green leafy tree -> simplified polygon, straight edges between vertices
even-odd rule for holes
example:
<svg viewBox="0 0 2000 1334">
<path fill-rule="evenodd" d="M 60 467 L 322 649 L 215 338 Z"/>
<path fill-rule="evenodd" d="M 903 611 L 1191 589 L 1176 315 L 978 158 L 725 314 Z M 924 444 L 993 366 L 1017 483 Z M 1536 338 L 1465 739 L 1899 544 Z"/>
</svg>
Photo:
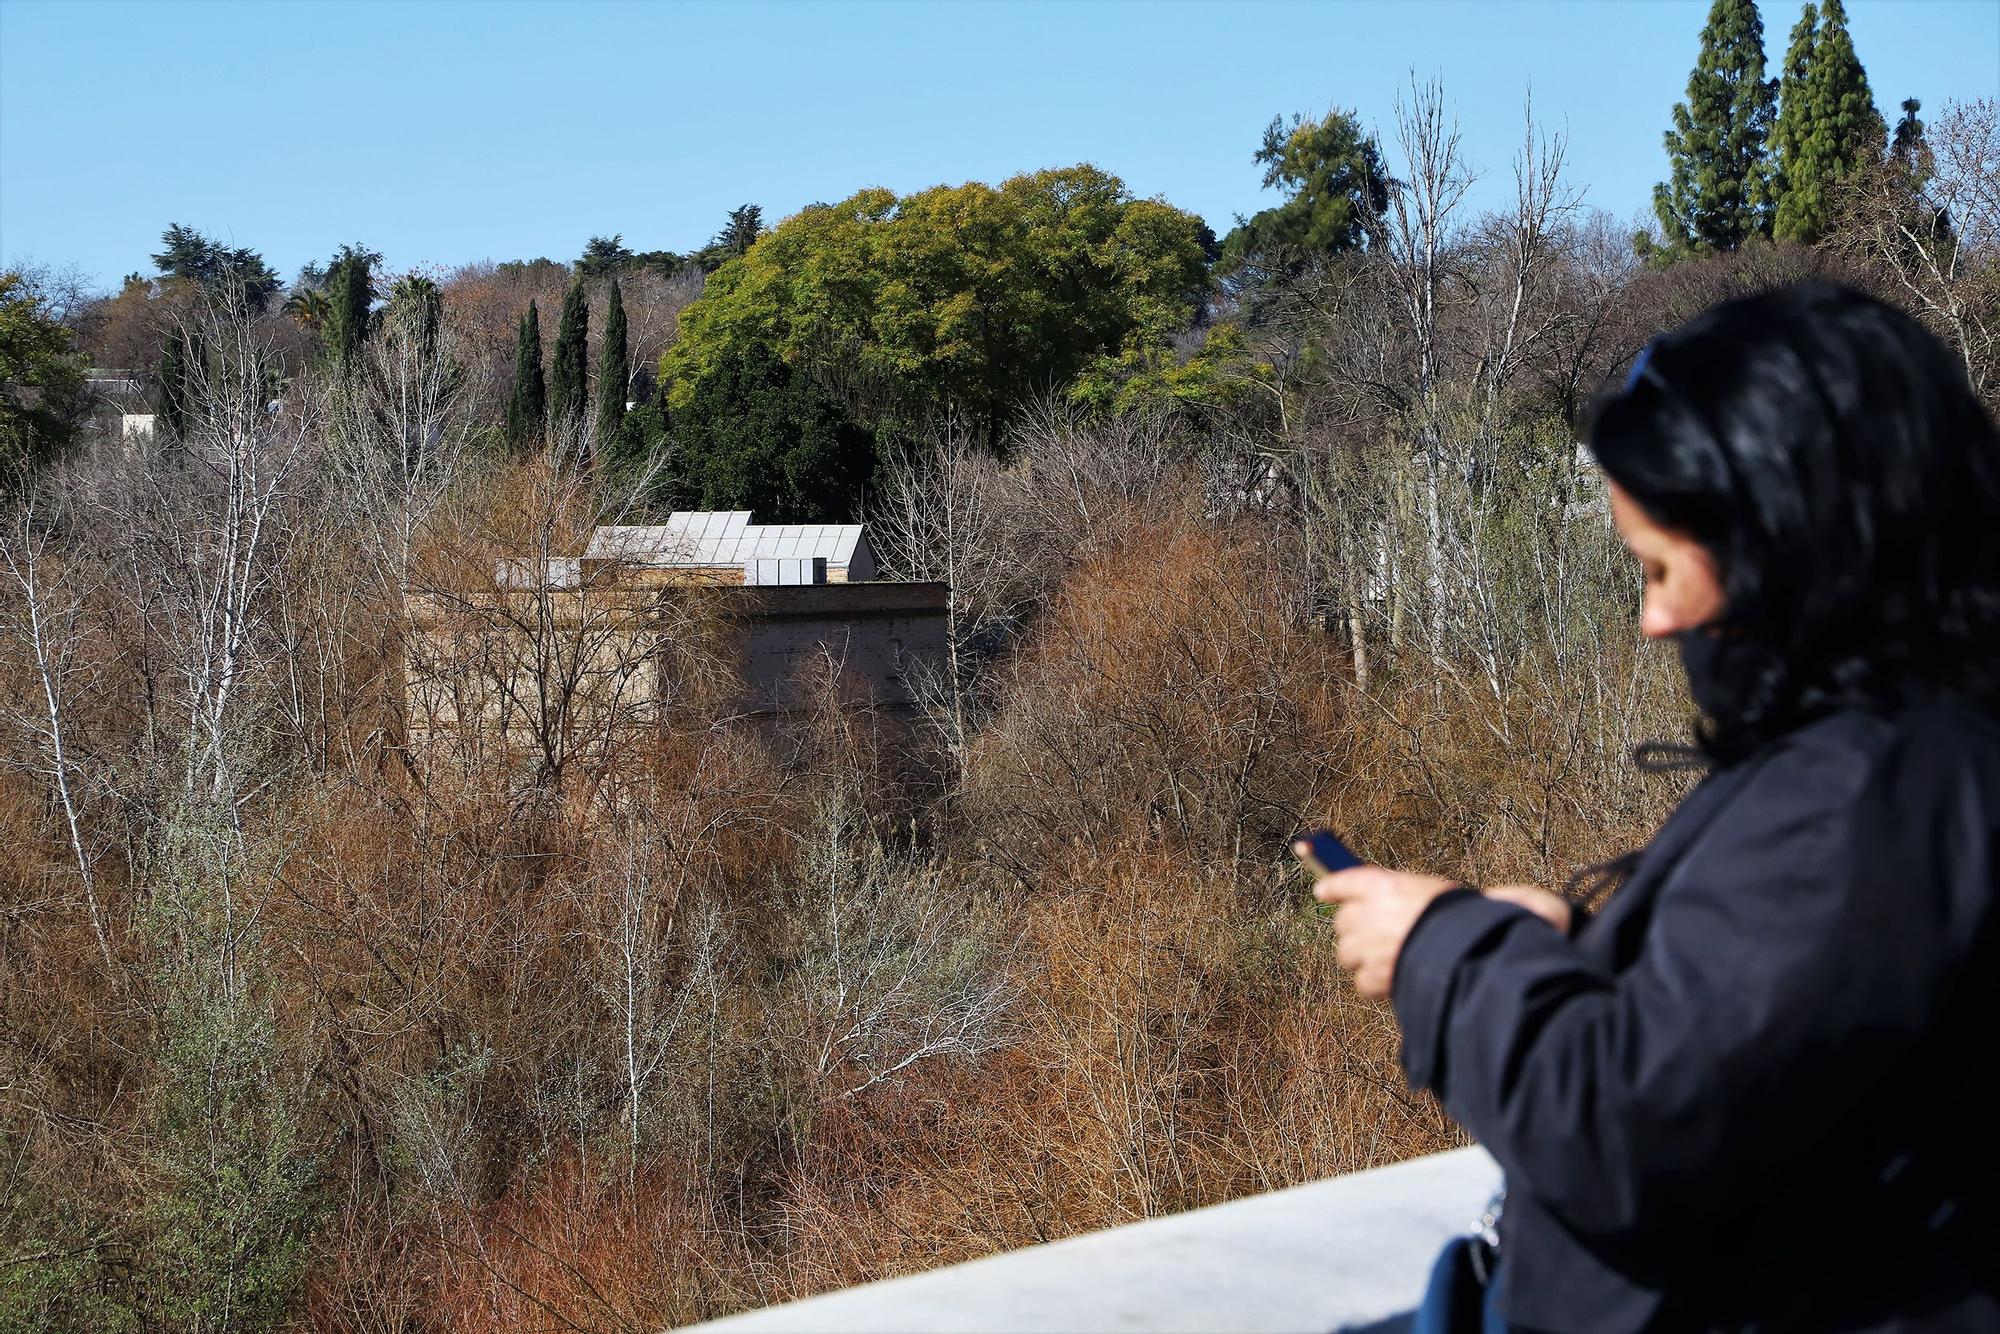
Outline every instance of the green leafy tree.
<svg viewBox="0 0 2000 1334">
<path fill-rule="evenodd" d="M 542 288 L 573 274 L 572 269 L 545 257 L 539 257 L 528 261 L 506 261 L 495 265 L 495 275 L 503 279 L 527 287 Z"/>
<path fill-rule="evenodd" d="M 837 395 L 853 418 L 878 435 L 953 404 L 971 413 L 997 447 L 1012 413 L 1032 394 L 1071 387 L 1084 376 L 1115 379 L 1132 363 L 1161 355 L 1197 318 L 1208 291 L 1202 220 L 1157 201 L 1133 199 L 1118 179 L 1087 165 L 1017 176 L 999 185 L 940 186 L 901 198 L 880 188 L 800 211 L 709 277 L 703 296 L 682 313 L 679 337 L 661 362 L 661 384 L 673 413 L 731 363 L 771 355 Z"/>
<path fill-rule="evenodd" d="M 385 313 L 386 318 L 397 320 L 412 334 L 427 359 L 435 347 L 442 318 L 442 293 L 434 280 L 417 274 L 410 274 L 397 279 L 392 285 Z"/>
<path fill-rule="evenodd" d="M 1807 4 L 1793 33 L 1784 71 L 1782 102 L 1774 143 L 1777 151 L 1779 191 L 1773 231 L 1778 238 L 1810 243 L 1823 237 L 1829 224 L 1830 201 L 1837 186 L 1861 167 L 1875 165 L 1882 156 L 1888 131 L 1877 109 L 1849 32 L 1842 0 L 1826 0 L 1822 10 Z"/>
<path fill-rule="evenodd" d="M 808 522 L 846 519 L 853 515 L 875 464 L 875 443 L 869 431 L 849 418 L 833 395 L 789 367 L 766 345 L 714 368 L 700 379 L 671 416 L 671 430 L 678 449 L 669 482 L 677 502 L 704 509 L 752 509 L 765 522 Z"/>
<path fill-rule="evenodd" d="M 1774 189 L 1765 150 L 1774 115 L 1777 81 L 1764 79 L 1763 28 L 1754 0 L 1714 0 L 1701 36 L 1700 51 L 1687 87 L 1687 99 L 1673 108 L 1673 127 L 1663 136 L 1670 163 L 1670 180 L 1655 186 L 1654 205 L 1670 253 L 1727 251 L 1754 235 L 1770 233 Z"/>
<path fill-rule="evenodd" d="M 542 440 L 546 421 L 546 388 L 543 371 L 537 304 L 531 300 L 527 313 L 521 319 L 517 332 L 517 353 L 514 380 L 507 408 L 506 435 L 509 445 L 523 451 Z"/>
<path fill-rule="evenodd" d="M 654 272 L 666 276 L 671 276 L 691 261 L 687 257 L 673 251 L 660 250 L 635 253 L 628 267 Z"/>
<path fill-rule="evenodd" d="M 626 396 L 629 379 L 629 346 L 627 322 L 620 286 L 615 278 L 609 282 L 604 330 L 599 349 L 596 436 L 601 442 L 610 442 L 618 436 L 626 413 Z"/>
<path fill-rule="evenodd" d="M 1366 243 L 1369 219 L 1386 210 L 1390 185 L 1376 142 L 1363 131 L 1354 112 L 1333 111 L 1317 122 L 1295 115 L 1288 126 L 1280 117 L 1272 120 L 1253 159 L 1265 168 L 1262 186 L 1284 192 L 1284 202 L 1240 222 L 1221 243 L 1221 266 L 1230 271 L 1260 259 L 1285 265 L 1307 257 L 1330 255 L 1361 248 Z"/>
<path fill-rule="evenodd" d="M 226 296 L 240 300 L 249 310 L 261 312 L 283 284 L 258 253 L 247 248 L 226 248 L 192 228 L 172 223 L 162 235 L 163 250 L 150 256 L 163 277 L 194 285 L 212 296 Z"/>
<path fill-rule="evenodd" d="M 55 455 L 74 439 L 82 413 L 85 387 L 82 361 L 72 350 L 72 333 L 48 314 L 43 301 L 19 272 L 0 272 L 0 492 L 13 488 L 30 468 Z"/>
<path fill-rule="evenodd" d="M 551 422 L 573 426 L 581 420 L 588 406 L 587 362 L 588 309 L 583 280 L 578 276 L 572 280 L 562 306 L 549 376 L 548 408 Z"/>
</svg>

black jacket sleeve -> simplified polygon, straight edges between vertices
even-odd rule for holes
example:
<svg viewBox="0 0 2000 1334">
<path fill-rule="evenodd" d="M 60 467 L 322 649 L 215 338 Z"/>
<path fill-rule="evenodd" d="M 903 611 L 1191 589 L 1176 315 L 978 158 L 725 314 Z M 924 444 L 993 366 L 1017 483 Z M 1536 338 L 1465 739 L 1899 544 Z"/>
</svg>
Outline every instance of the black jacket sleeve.
<svg viewBox="0 0 2000 1334">
<path fill-rule="evenodd" d="M 1434 905 L 1408 939 L 1393 982 L 1407 1078 L 1438 1093 L 1451 1113 L 1501 1162 L 1509 1181 L 1579 1232 L 1613 1238 L 1684 1225 L 1783 1175 L 1786 1165 L 1817 1150 L 1856 1100 L 1874 1088 L 1929 1023 L 1966 961 L 1992 899 L 1993 854 L 1976 797 L 1863 726 L 1808 728 L 1751 763 L 1758 766 L 1660 882 L 1637 956 L 1614 967 L 1520 910 L 1486 899 L 1458 895 Z"/>
</svg>

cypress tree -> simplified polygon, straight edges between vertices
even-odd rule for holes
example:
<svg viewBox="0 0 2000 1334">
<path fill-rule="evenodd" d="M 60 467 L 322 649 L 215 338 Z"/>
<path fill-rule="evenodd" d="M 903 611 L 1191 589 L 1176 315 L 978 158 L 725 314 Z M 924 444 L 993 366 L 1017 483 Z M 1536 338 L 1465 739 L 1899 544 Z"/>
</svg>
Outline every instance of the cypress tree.
<svg viewBox="0 0 2000 1334">
<path fill-rule="evenodd" d="M 1792 36 L 1795 53 L 1804 41 L 1804 57 L 1795 73 L 1793 57 L 1788 54 L 1778 137 L 1782 187 L 1775 219 L 1775 236 L 1810 243 L 1825 234 L 1832 189 L 1858 167 L 1878 162 L 1884 150 L 1888 130 L 1876 107 L 1848 30 L 1842 0 L 1826 0 L 1813 29 L 1814 10 L 1809 4 Z"/>
<path fill-rule="evenodd" d="M 508 405 L 506 431 L 509 444 L 517 450 L 524 450 L 540 440 L 544 431 L 546 411 L 546 391 L 542 365 L 537 304 L 533 300 L 517 329 L 517 352 L 514 382 Z"/>
<path fill-rule="evenodd" d="M 582 278 L 573 279 L 562 306 L 549 381 L 548 404 L 550 421 L 573 426 L 579 423 L 588 405 L 587 374 L 587 335 L 588 313 Z"/>
<path fill-rule="evenodd" d="M 189 374 L 186 343 L 181 330 L 173 329 L 166 334 L 158 373 L 160 411 L 159 415 L 174 440 L 184 439 L 187 425 L 188 383 Z"/>
<path fill-rule="evenodd" d="M 620 286 L 615 278 L 609 282 L 604 333 L 601 340 L 598 367 L 597 437 L 601 445 L 610 443 L 617 437 L 625 416 L 625 398 L 629 376 L 629 355 L 627 325 Z"/>
<path fill-rule="evenodd" d="M 1754 0 L 1715 0 L 1702 33 L 1700 51 L 1687 88 L 1687 100 L 1673 108 L 1673 127 L 1663 137 L 1670 161 L 1670 180 L 1655 186 L 1654 206 L 1671 250 L 1676 252 L 1729 250 L 1756 233 L 1770 233 L 1772 186 L 1765 148 L 1773 118 L 1777 80 L 1765 80 L 1762 25 Z"/>
<path fill-rule="evenodd" d="M 372 289 L 368 261 L 364 256 L 350 254 L 337 262 L 329 274 L 327 287 L 332 299 L 324 334 L 328 359 L 343 377 L 351 376 L 357 366 L 361 347 L 369 329 Z"/>
</svg>

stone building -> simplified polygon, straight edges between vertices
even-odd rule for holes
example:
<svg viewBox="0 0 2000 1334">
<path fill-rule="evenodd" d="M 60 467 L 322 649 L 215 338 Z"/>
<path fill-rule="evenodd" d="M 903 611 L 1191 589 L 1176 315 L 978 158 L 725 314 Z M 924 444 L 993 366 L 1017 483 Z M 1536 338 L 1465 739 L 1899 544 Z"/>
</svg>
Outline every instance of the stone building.
<svg viewBox="0 0 2000 1334">
<path fill-rule="evenodd" d="M 748 512 L 677 512 L 659 526 L 596 528 L 582 555 L 503 559 L 498 563 L 492 588 L 470 595 L 412 594 L 406 672 L 410 740 L 417 750 L 494 741 L 554 769 L 593 747 L 620 745 L 705 681 L 726 680 L 729 712 L 750 721 L 781 719 L 801 708 L 804 683 L 832 671 L 843 699 L 869 705 L 893 720 L 914 717 L 923 681 L 936 679 L 947 663 L 946 585 L 882 580 L 863 525 L 754 525 Z"/>
</svg>

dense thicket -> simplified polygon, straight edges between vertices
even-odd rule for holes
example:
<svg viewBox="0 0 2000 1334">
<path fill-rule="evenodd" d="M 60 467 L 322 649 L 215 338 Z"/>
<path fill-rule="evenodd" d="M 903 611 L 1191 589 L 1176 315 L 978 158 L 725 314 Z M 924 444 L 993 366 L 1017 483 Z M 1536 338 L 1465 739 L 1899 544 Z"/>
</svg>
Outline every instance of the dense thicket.
<svg viewBox="0 0 2000 1334">
<path fill-rule="evenodd" d="M 142 280 L 69 321 L 46 297 L 29 314 L 98 348 L 144 350 L 174 424 L 147 442 L 100 430 L 33 470 L 0 535 L 0 1217 L 0 1329 L 648 1329 L 1370 1165 L 1456 1142 L 1438 1107 L 1398 1092 L 1389 1013 L 1353 996 L 1283 842 L 1300 823 L 1332 823 L 1370 857 L 1481 881 L 1544 883 L 1646 838 L 1679 789 L 1631 766 L 1631 746 L 1687 724 L 1673 659 L 1636 635 L 1637 580 L 1574 441 L 1589 400 L 1655 332 L 1729 296 L 1812 275 L 1865 283 L 1920 312 L 1999 400 L 2000 132 L 1991 103 L 1949 106 L 1835 182 L 1818 246 L 1757 239 L 1650 268 L 1566 180 L 1562 139 L 1527 125 L 1510 205 L 1473 216 L 1455 122 L 1436 87 L 1413 87 L 1378 142 L 1342 118 L 1278 125 L 1259 153 L 1283 199 L 1219 282 L 1198 221 L 1086 168 L 809 210 L 770 231 L 739 209 L 717 266 L 647 267 L 615 237 L 590 249 L 593 281 L 549 261 L 396 278 L 346 371 L 329 364 L 311 302 L 261 309 L 228 281 Z M 632 637 L 616 602 L 493 580 L 581 550 L 591 529 L 689 502 L 754 506 L 765 520 L 863 513 L 891 575 L 949 583 L 948 646 L 911 720 L 880 717 L 831 663 L 800 680 L 804 709 L 767 728 L 737 719 L 732 634 L 698 594 L 662 596 L 654 638 Z M 545 417 L 538 307 L 574 291 L 601 305 L 597 402 L 633 383 L 615 449 L 580 387 L 567 423 Z M 459 725 L 469 700 L 509 712 L 511 729 Z"/>
</svg>

